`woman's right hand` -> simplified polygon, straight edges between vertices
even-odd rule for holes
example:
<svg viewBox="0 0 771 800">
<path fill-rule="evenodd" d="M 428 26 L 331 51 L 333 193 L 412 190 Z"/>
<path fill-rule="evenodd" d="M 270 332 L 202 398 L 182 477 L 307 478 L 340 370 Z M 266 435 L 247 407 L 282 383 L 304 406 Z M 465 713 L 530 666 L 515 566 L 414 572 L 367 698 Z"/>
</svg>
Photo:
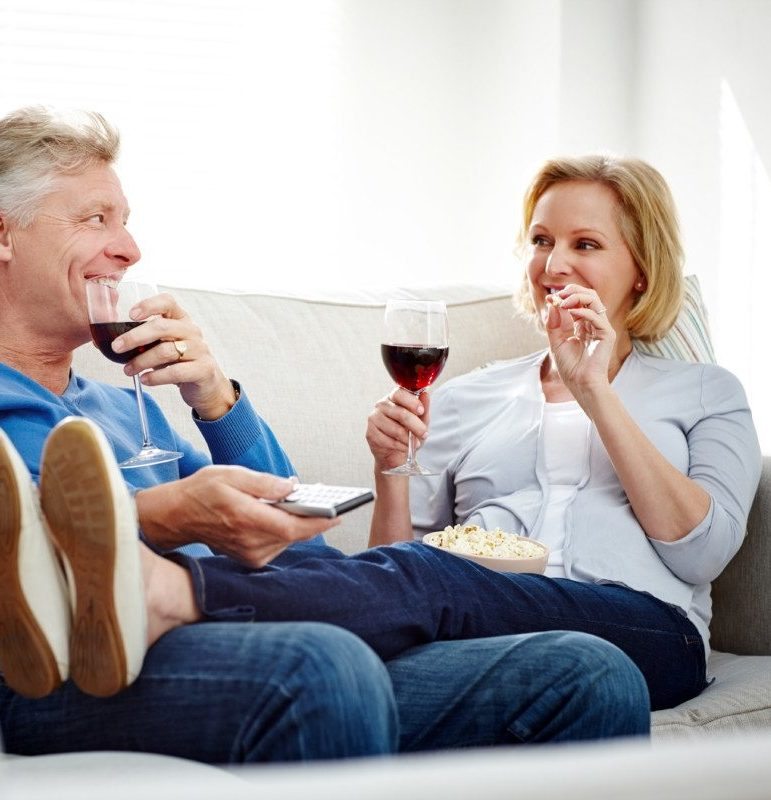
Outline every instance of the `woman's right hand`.
<svg viewBox="0 0 771 800">
<path fill-rule="evenodd" d="M 425 392 L 418 396 L 397 386 L 390 394 L 377 402 L 367 421 L 366 440 L 373 455 L 377 472 L 399 466 L 405 462 L 408 446 L 408 433 L 412 432 L 417 448 L 428 434 L 430 396 Z"/>
</svg>

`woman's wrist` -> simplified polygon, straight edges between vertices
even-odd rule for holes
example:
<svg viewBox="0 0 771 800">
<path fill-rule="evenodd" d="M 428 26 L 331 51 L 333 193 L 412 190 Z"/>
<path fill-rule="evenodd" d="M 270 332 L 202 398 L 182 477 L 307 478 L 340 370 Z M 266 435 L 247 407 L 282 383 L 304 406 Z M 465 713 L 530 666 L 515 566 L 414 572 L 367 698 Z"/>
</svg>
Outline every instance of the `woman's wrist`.
<svg viewBox="0 0 771 800">
<path fill-rule="evenodd" d="M 578 388 L 571 392 L 581 407 L 590 419 L 594 420 L 597 414 L 601 413 L 603 407 L 606 407 L 608 402 L 615 394 L 614 390 L 606 380 L 603 384 L 603 382 Z"/>
<path fill-rule="evenodd" d="M 409 478 L 404 476 L 384 476 L 380 470 L 375 471 L 375 488 L 376 498 L 372 516 L 369 545 L 374 546 L 410 540 L 412 536 L 411 518 L 409 506 Z"/>
</svg>

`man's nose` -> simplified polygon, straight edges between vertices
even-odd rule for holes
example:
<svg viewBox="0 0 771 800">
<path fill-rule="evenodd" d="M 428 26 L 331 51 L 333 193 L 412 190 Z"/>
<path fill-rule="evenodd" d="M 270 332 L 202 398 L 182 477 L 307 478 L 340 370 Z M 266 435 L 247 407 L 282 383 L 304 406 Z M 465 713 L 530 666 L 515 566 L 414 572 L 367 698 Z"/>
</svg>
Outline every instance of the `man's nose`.
<svg viewBox="0 0 771 800">
<path fill-rule="evenodd" d="M 124 266 L 130 266 L 137 262 L 141 257 L 141 253 L 133 237 L 124 227 L 121 232 L 108 246 L 105 252 L 112 259 L 118 261 Z"/>
</svg>

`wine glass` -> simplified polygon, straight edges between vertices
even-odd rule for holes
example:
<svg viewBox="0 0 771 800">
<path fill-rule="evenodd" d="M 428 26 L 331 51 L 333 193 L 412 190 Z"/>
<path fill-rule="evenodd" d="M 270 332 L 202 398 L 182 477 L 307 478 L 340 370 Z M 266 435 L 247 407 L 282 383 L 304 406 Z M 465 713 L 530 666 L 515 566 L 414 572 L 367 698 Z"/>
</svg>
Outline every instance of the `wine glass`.
<svg viewBox="0 0 771 800">
<path fill-rule="evenodd" d="M 381 354 L 387 370 L 396 383 L 417 396 L 434 382 L 441 372 L 447 359 L 449 350 L 447 313 L 445 303 L 441 301 L 392 300 L 386 303 L 383 342 L 381 346 Z M 412 476 L 437 474 L 417 464 L 413 436 L 411 431 L 408 435 L 408 451 L 406 461 L 403 465 L 387 470 L 383 474 Z"/>
<path fill-rule="evenodd" d="M 118 354 L 113 351 L 111 345 L 114 339 L 145 322 L 131 320 L 128 312 L 136 303 L 159 293 L 155 284 L 124 279 L 125 272 L 120 271 L 86 281 L 86 293 L 91 334 L 94 344 L 108 359 L 121 364 L 127 363 L 141 353 L 157 345 L 159 340 Z M 150 437 L 142 387 L 138 374 L 134 374 L 133 379 L 142 437 L 142 446 L 138 453 L 119 464 L 123 468 L 132 468 L 159 464 L 182 458 L 182 452 L 164 450 L 155 446 Z"/>
</svg>

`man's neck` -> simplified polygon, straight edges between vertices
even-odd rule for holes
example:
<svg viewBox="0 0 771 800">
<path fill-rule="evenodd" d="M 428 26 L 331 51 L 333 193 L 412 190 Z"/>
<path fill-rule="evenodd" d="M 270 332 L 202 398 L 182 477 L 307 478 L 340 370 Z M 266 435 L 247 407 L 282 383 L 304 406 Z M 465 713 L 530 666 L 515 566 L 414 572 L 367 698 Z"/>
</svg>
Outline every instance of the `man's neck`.
<svg viewBox="0 0 771 800">
<path fill-rule="evenodd" d="M 23 374 L 57 395 L 63 394 L 69 384 L 72 359 L 72 352 L 67 350 L 63 351 L 44 351 L 36 348 L 26 343 L 21 346 L 9 344 L 6 340 L 0 339 L 0 361 Z"/>
</svg>

